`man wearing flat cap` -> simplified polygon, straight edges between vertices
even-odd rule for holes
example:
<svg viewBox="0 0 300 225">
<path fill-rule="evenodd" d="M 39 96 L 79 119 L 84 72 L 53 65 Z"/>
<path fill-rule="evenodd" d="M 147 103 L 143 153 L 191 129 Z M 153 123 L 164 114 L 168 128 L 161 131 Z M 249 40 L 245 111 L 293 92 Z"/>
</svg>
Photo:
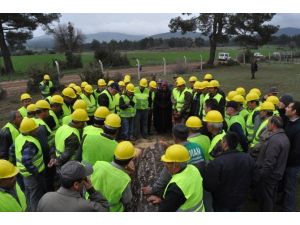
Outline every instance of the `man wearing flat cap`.
<svg viewBox="0 0 300 225">
<path fill-rule="evenodd" d="M 55 192 L 49 192 L 44 195 L 39 202 L 37 211 L 42 212 L 104 212 L 108 211 L 108 204 L 105 198 L 98 192 L 94 189 L 88 177 L 92 174 L 93 170 L 92 166 L 85 166 L 77 161 L 69 161 L 61 167 L 60 173 L 60 177 L 61 187 Z M 82 195 L 84 189 L 87 191 L 89 200 L 84 199 Z"/>
</svg>

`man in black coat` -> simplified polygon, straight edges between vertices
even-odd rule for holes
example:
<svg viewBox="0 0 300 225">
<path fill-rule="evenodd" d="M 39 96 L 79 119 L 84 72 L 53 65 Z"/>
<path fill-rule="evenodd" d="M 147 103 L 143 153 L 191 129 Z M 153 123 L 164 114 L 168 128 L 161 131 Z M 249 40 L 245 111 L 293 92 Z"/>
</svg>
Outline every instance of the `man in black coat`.
<svg viewBox="0 0 300 225">
<path fill-rule="evenodd" d="M 255 79 L 255 73 L 256 73 L 258 69 L 257 60 L 255 59 L 253 59 L 251 63 L 251 75 L 252 75 L 251 79 Z"/>
<path fill-rule="evenodd" d="M 236 150 L 238 143 L 238 136 L 233 132 L 228 132 L 223 138 L 221 143 L 223 152 L 207 165 L 204 176 L 203 183 L 205 190 L 211 192 L 213 197 L 213 205 L 214 211 L 225 212 L 233 212 L 240 211 L 247 198 L 248 192 L 252 183 L 253 171 L 255 166 L 255 162 L 249 154 Z"/>
</svg>

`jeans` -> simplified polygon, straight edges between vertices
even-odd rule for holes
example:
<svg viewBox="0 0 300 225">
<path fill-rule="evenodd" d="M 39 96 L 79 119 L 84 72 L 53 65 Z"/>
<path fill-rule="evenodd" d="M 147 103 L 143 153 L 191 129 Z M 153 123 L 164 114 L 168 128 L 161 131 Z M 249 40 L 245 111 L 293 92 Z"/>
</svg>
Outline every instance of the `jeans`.
<svg viewBox="0 0 300 225">
<path fill-rule="evenodd" d="M 147 130 L 148 116 L 148 109 L 144 109 L 146 110 L 137 110 L 135 118 L 135 135 L 137 139 L 139 135 L 140 132 L 143 137 L 147 137 L 148 129 Z"/>
<path fill-rule="evenodd" d="M 300 170 L 300 166 L 295 166 L 297 167 L 287 167 L 285 171 L 284 177 L 283 198 L 283 206 L 282 211 L 289 212 L 295 212 L 296 210 L 296 192 L 297 178 L 297 174 L 298 174 Z"/>
<path fill-rule="evenodd" d="M 128 140 L 133 137 L 133 132 L 134 124 L 135 120 L 134 122 L 134 117 L 130 117 L 128 118 L 122 117 L 121 120 L 121 139 L 126 140 Z"/>
<path fill-rule="evenodd" d="M 38 203 L 41 198 L 46 192 L 46 188 L 44 174 L 43 172 L 39 174 L 34 176 L 34 175 L 22 178 L 24 179 L 25 193 L 27 203 L 28 211 L 35 212 L 37 208 L 38 204 Z"/>
</svg>

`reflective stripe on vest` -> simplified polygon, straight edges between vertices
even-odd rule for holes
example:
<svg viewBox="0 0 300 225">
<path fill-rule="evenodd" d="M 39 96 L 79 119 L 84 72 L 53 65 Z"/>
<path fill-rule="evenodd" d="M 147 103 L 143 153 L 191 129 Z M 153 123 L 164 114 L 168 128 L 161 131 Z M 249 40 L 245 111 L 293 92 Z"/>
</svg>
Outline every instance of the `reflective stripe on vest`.
<svg viewBox="0 0 300 225">
<path fill-rule="evenodd" d="M 112 212 L 120 212 L 124 211 L 124 207 L 121 201 L 122 194 L 128 185 L 131 179 L 127 173 L 115 167 L 108 162 L 101 161 L 97 161 L 93 167 L 94 171 L 91 176 L 91 180 L 94 188 L 98 191 L 102 193 L 109 203 L 111 213 Z"/>
<path fill-rule="evenodd" d="M 135 108 L 139 110 L 143 110 L 148 109 L 148 104 L 149 90 L 148 88 L 144 88 L 144 90 L 145 91 L 141 92 L 140 87 L 135 87 L 135 91 L 134 91 L 136 99 L 136 103 Z"/>
<path fill-rule="evenodd" d="M 15 142 L 16 137 L 20 134 L 18 130 L 14 125 L 9 122 L 4 126 L 4 128 L 8 128 L 10 132 L 13 142 Z"/>
<path fill-rule="evenodd" d="M 220 102 L 220 100 L 224 97 L 220 94 L 218 93 L 212 98 L 215 99 L 216 99 L 219 104 Z"/>
<path fill-rule="evenodd" d="M 43 80 L 42 82 L 41 80 L 40 85 L 44 86 L 45 88 L 41 91 L 42 95 L 46 95 L 50 94 L 50 88 L 54 87 L 53 86 L 53 82 L 49 80 L 49 86 L 44 84 Z"/>
<path fill-rule="evenodd" d="M 129 107 L 125 109 L 120 109 L 120 117 L 126 118 L 133 117 L 135 116 L 136 112 L 136 108 L 131 106 L 130 104 Z M 121 98 L 123 99 L 124 103 L 125 104 L 129 104 L 130 100 L 130 98 L 126 95 L 122 95 Z M 135 104 L 136 104 L 136 99 L 134 95 L 132 99 Z"/>
<path fill-rule="evenodd" d="M 66 116 L 71 115 L 71 113 L 72 113 L 70 108 L 64 103 L 63 103 L 62 107 L 63 113 L 64 118 Z"/>
<path fill-rule="evenodd" d="M 254 133 L 254 129 L 253 116 L 256 111 L 258 111 L 258 107 L 257 107 L 252 111 L 250 112 L 247 118 L 246 123 L 247 139 L 250 143 L 252 141 L 254 137 L 253 138 Z"/>
<path fill-rule="evenodd" d="M 211 142 L 210 148 L 209 148 L 208 152 L 209 156 L 209 160 L 213 160 L 215 158 L 209 153 L 211 153 L 219 142 L 219 140 L 220 142 L 225 135 L 227 133 L 223 130 L 222 129 L 222 133 L 219 134 L 214 137 L 213 138 Z"/>
<path fill-rule="evenodd" d="M 51 117 L 52 115 L 52 119 L 53 117 L 55 124 L 55 128 L 54 126 L 53 131 L 56 131 L 61 125 L 61 123 L 60 123 L 58 118 L 54 111 L 50 110 L 49 113 Z"/>
<path fill-rule="evenodd" d="M 268 123 L 269 119 L 270 118 L 268 118 L 264 120 L 260 125 L 256 132 L 253 140 L 251 144 L 251 148 L 252 147 L 259 143 L 260 139 L 260 136 L 262 132 L 266 127 Z"/>
<path fill-rule="evenodd" d="M 164 198 L 167 191 L 168 187 L 171 183 L 175 183 L 181 190 L 185 196 L 186 200 L 183 205 L 181 205 L 177 211 L 186 212 L 203 212 L 205 211 L 203 203 L 203 193 L 202 178 L 200 174 L 198 169 L 194 166 L 189 164 L 183 171 L 179 173 L 172 176 L 172 178 L 165 189 L 164 194 Z"/>
<path fill-rule="evenodd" d="M 243 116 L 241 117 L 245 119 L 243 120 L 246 120 L 249 114 L 250 114 L 248 110 L 244 108 L 239 112 L 239 115 Z"/>
<path fill-rule="evenodd" d="M 109 105 L 108 108 L 111 113 L 115 113 L 115 107 L 114 96 L 113 96 L 109 93 L 107 89 L 105 89 L 101 94 L 101 95 L 104 94 L 108 97 L 109 101 Z"/>
<path fill-rule="evenodd" d="M 26 168 L 23 164 L 22 161 L 22 155 L 24 144 L 27 142 L 33 143 L 36 147 L 38 150 L 36 154 L 33 158 L 32 160 L 32 164 L 36 167 L 39 173 L 43 171 L 45 168 L 41 146 L 39 141 L 35 138 L 31 136 L 27 135 L 20 134 L 16 139 L 15 144 L 16 159 L 17 163 L 16 164 L 19 169 L 21 174 L 25 177 L 32 175 Z"/>
<path fill-rule="evenodd" d="M 26 117 L 27 117 L 27 110 L 24 106 L 18 109 L 18 110 L 23 118 Z"/>
<path fill-rule="evenodd" d="M 208 101 L 209 97 L 209 93 L 206 93 L 203 98 L 202 111 L 202 120 L 204 118 L 206 114 L 205 109 L 205 103 L 207 99 Z"/>
<path fill-rule="evenodd" d="M 25 212 L 27 207 L 26 203 L 26 199 L 24 194 L 17 183 L 16 184 L 15 188 L 18 200 L 10 194 L 2 191 L 0 189 L 0 212 Z"/>
<path fill-rule="evenodd" d="M 84 94 L 81 94 L 80 96 L 83 101 L 87 104 L 87 110 L 88 116 L 93 116 L 93 115 L 96 110 L 96 101 L 93 95 L 91 94 L 89 97 Z"/>
<path fill-rule="evenodd" d="M 184 105 L 185 101 L 185 93 L 189 91 L 188 90 L 186 87 L 183 91 L 178 93 L 176 101 L 176 109 L 179 113 L 181 111 Z M 188 109 L 187 112 L 189 111 Z"/>
</svg>

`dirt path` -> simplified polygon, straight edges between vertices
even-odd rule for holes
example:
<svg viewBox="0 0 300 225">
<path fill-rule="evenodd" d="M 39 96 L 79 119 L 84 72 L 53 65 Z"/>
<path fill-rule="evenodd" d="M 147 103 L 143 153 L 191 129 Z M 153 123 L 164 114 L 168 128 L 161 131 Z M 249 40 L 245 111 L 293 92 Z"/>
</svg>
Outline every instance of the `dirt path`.
<svg viewBox="0 0 300 225">
<path fill-rule="evenodd" d="M 23 79 L 25 80 L 10 81 L 0 82 L 0 86 L 4 88 L 7 92 L 8 96 L 18 96 L 22 93 L 26 91 L 27 85 L 26 86 L 27 80 Z M 157 66 L 147 66 L 143 67 L 141 74 L 144 75 L 159 74 L 163 74 L 163 67 L 164 66 L 161 65 Z M 81 81 L 79 74 L 71 74 L 73 75 L 68 75 L 63 77 L 61 81 L 62 84 L 67 84 L 73 82 L 79 84 Z M 126 69 L 120 69 L 108 70 L 109 74 L 120 73 L 124 74 L 129 73 L 133 75 L 133 76 L 137 76 L 137 68 L 128 68 Z M 172 72 L 176 66 L 176 64 L 172 64 L 167 66 L 167 74 L 173 73 Z M 199 65 L 199 63 L 191 63 L 190 62 L 189 67 L 191 71 L 195 71 Z"/>
</svg>

